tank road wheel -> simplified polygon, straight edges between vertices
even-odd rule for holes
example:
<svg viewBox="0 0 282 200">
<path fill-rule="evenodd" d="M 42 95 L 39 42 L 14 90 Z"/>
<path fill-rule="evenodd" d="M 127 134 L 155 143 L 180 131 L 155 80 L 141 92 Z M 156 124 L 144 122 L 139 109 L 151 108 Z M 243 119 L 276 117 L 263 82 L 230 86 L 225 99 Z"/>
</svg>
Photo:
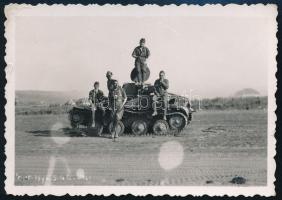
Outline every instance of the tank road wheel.
<svg viewBox="0 0 282 200">
<path fill-rule="evenodd" d="M 169 119 L 169 124 L 172 130 L 175 130 L 180 131 L 184 128 L 186 124 L 186 120 L 185 117 L 179 114 L 176 114 L 172 115 Z"/>
<path fill-rule="evenodd" d="M 168 133 L 169 127 L 168 123 L 164 120 L 160 120 L 162 119 L 158 120 L 154 123 L 154 124 L 152 128 L 154 133 L 154 134 L 159 135 L 166 135 Z"/>
<path fill-rule="evenodd" d="M 135 135 L 145 135 L 147 133 L 148 129 L 148 125 L 146 121 L 142 120 L 137 120 L 133 122 L 131 126 L 132 133 Z"/>
<path fill-rule="evenodd" d="M 122 135 L 124 132 L 125 127 L 122 121 L 118 121 L 116 128 L 116 133 L 117 131 L 118 135 Z M 113 122 L 111 122 L 108 127 L 108 131 L 110 134 L 114 133 L 112 132 L 113 126 Z"/>
</svg>

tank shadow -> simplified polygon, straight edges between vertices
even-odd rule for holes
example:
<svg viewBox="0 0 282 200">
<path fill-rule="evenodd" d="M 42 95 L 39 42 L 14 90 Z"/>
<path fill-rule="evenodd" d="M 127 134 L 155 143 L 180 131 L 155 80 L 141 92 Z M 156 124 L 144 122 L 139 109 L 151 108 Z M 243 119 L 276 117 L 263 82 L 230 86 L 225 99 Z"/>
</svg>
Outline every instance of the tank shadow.
<svg viewBox="0 0 282 200">
<path fill-rule="evenodd" d="M 41 130 L 27 131 L 27 133 L 30 133 L 34 135 L 34 136 L 49 137 L 87 137 L 95 137 L 106 138 L 110 138 L 104 134 L 103 134 L 100 136 L 92 132 L 88 129 L 87 128 L 83 129 L 61 128 L 63 129 L 53 130 Z"/>
</svg>

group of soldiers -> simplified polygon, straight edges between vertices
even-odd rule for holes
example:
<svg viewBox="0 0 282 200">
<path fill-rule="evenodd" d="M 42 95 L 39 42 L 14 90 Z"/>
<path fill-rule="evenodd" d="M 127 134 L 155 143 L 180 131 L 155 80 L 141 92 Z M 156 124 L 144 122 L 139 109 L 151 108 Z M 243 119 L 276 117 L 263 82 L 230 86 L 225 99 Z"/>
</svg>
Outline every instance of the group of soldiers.
<svg viewBox="0 0 282 200">
<path fill-rule="evenodd" d="M 124 106 L 127 100 L 126 94 L 122 87 L 119 85 L 118 81 L 112 78 L 113 73 L 109 71 L 106 74 L 107 79 L 107 83 L 109 104 L 109 110 L 111 110 L 111 119 L 113 123 L 112 130 L 111 129 L 113 141 L 119 136 L 115 130 L 118 122 L 122 118 L 124 110 Z M 140 41 L 139 46 L 136 47 L 131 55 L 135 58 L 135 68 L 137 72 L 137 78 L 136 85 L 143 86 L 145 79 L 146 68 L 148 68 L 146 60 L 150 55 L 150 51 L 145 45 L 145 40 L 143 37 Z M 163 117 L 166 121 L 166 115 L 168 103 L 168 97 L 167 90 L 169 86 L 169 81 L 165 77 L 165 72 L 160 70 L 159 75 L 159 79 L 156 80 L 154 84 L 153 109 L 152 117 L 153 116 L 157 115 L 157 103 L 162 100 L 164 113 Z M 94 88 L 89 93 L 89 100 L 92 106 L 93 121 L 92 126 L 96 127 L 95 126 L 95 110 L 100 109 L 104 116 L 105 110 L 102 104 L 103 104 L 104 93 L 99 88 L 99 82 L 94 82 Z"/>
<path fill-rule="evenodd" d="M 109 71 L 106 73 L 107 81 L 107 87 L 109 92 L 108 94 L 109 106 L 109 110 L 111 110 L 111 119 L 113 123 L 112 130 L 111 129 L 112 137 L 114 140 L 118 137 L 118 133 L 116 132 L 116 128 L 118 121 L 122 119 L 124 108 L 123 110 L 125 102 L 126 104 L 127 97 L 125 92 L 119 84 L 117 80 L 112 79 L 112 77 L 113 73 Z M 95 114 L 96 110 L 100 110 L 102 113 L 103 118 L 105 114 L 105 108 L 103 105 L 104 94 L 102 90 L 99 89 L 99 82 L 95 82 L 94 85 L 94 89 L 92 89 L 89 93 L 89 100 L 91 103 L 93 120 L 92 121 L 92 127 L 95 127 Z"/>
</svg>

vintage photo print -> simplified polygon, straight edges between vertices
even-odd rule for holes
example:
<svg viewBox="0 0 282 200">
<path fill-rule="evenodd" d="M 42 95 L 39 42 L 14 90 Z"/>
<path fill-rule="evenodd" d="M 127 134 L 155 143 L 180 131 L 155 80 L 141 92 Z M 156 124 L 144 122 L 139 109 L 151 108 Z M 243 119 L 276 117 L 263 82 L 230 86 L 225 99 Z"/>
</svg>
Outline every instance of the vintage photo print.
<svg viewBox="0 0 282 200">
<path fill-rule="evenodd" d="M 84 195 L 88 194 L 111 195 L 187 195 L 234 196 L 275 195 L 275 153 L 276 89 L 277 21 L 277 6 L 273 4 L 259 5 L 169 5 L 165 6 L 151 5 L 103 5 L 44 5 L 10 4 L 5 7 L 6 66 L 5 70 L 7 82 L 5 89 L 6 107 L 5 138 L 7 142 L 5 149 L 6 158 L 5 167 L 5 189 L 8 194 L 26 195 Z"/>
</svg>

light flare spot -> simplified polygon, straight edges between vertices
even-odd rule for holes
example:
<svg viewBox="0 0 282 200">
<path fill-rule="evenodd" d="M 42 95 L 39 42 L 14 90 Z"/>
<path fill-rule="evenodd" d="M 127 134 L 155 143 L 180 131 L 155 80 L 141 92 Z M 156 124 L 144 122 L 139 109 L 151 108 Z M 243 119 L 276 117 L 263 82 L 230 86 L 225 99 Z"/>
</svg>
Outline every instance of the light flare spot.
<svg viewBox="0 0 282 200">
<path fill-rule="evenodd" d="M 182 146 L 179 142 L 175 141 L 171 141 L 163 143 L 160 149 L 158 160 L 160 165 L 164 170 L 168 171 L 173 169 L 177 167 L 182 164 L 184 155 L 184 151 Z"/>
<path fill-rule="evenodd" d="M 51 128 L 51 137 L 55 143 L 56 143 L 61 146 L 62 145 L 63 145 L 69 142 L 70 139 L 71 138 L 64 135 L 63 134 L 62 130 L 64 127 L 62 123 L 58 122 L 54 124 Z"/>
<path fill-rule="evenodd" d="M 83 169 L 79 168 L 80 169 L 77 169 L 76 173 L 77 179 L 82 180 L 80 179 L 85 179 L 85 173 Z"/>
<path fill-rule="evenodd" d="M 160 184 L 161 186 L 168 185 L 169 184 L 169 180 L 170 179 L 166 178 L 162 180 L 161 179 Z"/>
</svg>

